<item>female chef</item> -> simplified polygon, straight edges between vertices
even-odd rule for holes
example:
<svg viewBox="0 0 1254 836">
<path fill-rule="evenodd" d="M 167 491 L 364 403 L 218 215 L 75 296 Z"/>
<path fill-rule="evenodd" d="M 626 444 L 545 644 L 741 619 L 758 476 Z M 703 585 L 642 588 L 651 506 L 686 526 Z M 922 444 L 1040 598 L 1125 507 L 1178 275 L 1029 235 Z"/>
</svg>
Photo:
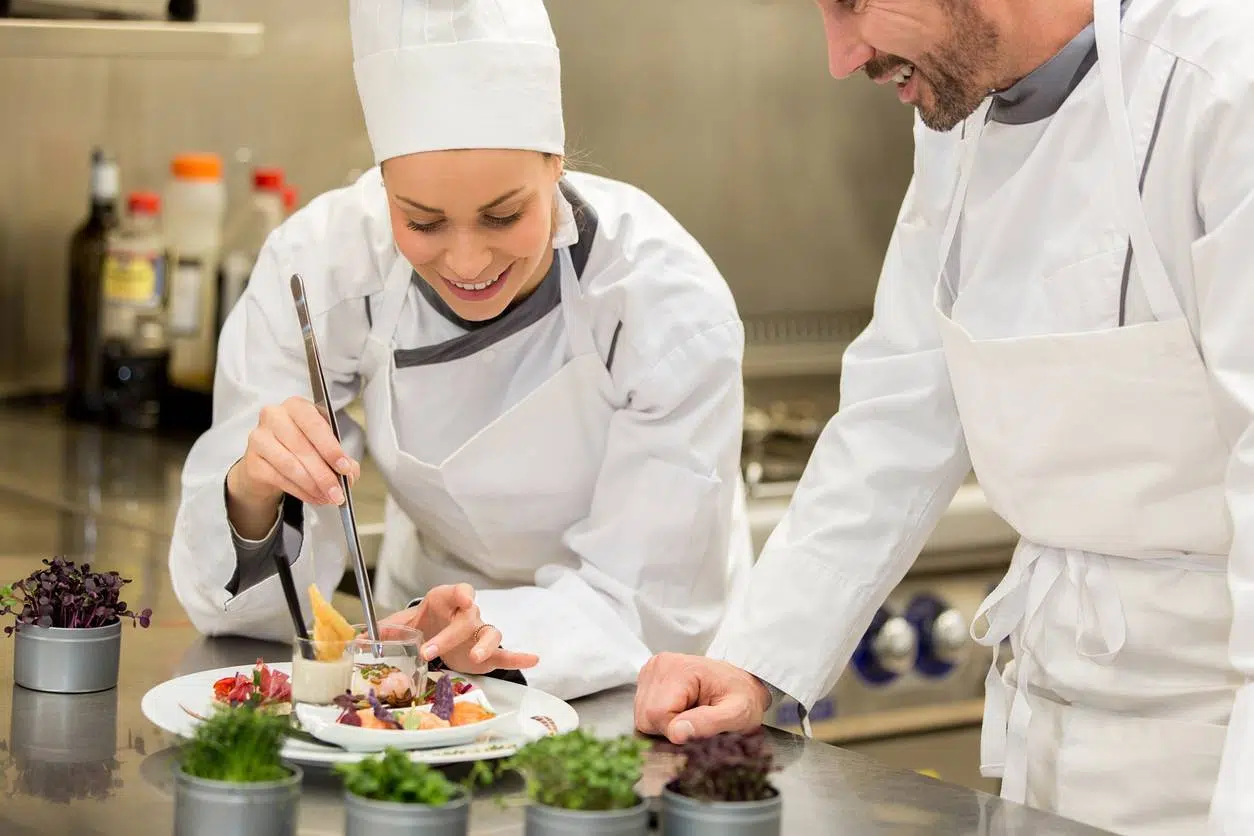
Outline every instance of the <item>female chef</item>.
<svg viewBox="0 0 1254 836">
<path fill-rule="evenodd" d="M 430 641 L 423 653 L 477 669 L 526 667 L 528 683 L 565 699 L 632 682 L 653 651 L 703 651 L 752 557 L 739 477 L 743 333 L 730 290 L 703 249 L 659 204 L 635 187 L 596 176 L 563 172 L 564 137 L 558 52 L 542 0 L 353 0 L 350 12 L 355 76 L 377 167 L 349 187 L 321 195 L 272 234 L 219 339 L 213 426 L 195 444 L 186 463 L 170 562 L 174 591 L 201 632 L 281 638 L 292 634 L 281 587 L 272 570 L 276 552 L 291 563 L 297 588 L 335 589 L 347 565 L 335 473 L 359 478 L 358 456 L 368 449 L 388 487 L 387 524 L 374 593 L 381 611 L 404 607 L 434 588 L 423 604 L 390 619 L 419 624 Z M 289 284 L 294 273 L 302 277 L 344 446 L 339 446 L 311 403 L 307 363 Z M 360 427 L 343 410 L 359 397 L 365 420 Z"/>
</svg>

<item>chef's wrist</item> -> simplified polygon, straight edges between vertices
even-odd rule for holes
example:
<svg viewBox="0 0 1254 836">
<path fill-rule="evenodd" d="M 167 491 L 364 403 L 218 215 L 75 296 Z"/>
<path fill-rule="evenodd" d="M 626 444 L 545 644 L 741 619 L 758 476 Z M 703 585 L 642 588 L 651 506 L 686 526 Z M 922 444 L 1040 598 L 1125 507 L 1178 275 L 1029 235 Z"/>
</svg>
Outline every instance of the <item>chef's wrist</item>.
<svg viewBox="0 0 1254 836">
<path fill-rule="evenodd" d="M 243 539 L 255 541 L 264 540 L 267 533 L 273 529 L 281 513 L 283 493 L 271 494 L 267 491 L 260 494 L 250 489 L 243 471 L 241 459 L 235 463 L 227 473 L 224 486 L 227 517 L 232 528 Z"/>
</svg>

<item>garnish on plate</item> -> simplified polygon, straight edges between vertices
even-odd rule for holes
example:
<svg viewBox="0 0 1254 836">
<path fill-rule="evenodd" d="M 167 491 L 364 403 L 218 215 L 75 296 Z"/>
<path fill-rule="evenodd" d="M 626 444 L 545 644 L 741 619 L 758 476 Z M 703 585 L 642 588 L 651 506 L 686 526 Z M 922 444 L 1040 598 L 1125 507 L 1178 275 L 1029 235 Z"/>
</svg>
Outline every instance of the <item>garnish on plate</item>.
<svg viewBox="0 0 1254 836">
<path fill-rule="evenodd" d="M 308 591 L 314 615 L 313 636 L 315 654 L 320 661 L 338 660 L 343 654 L 348 643 L 354 639 L 356 634 L 347 620 L 324 598 L 315 584 L 309 584 Z"/>
<path fill-rule="evenodd" d="M 452 682 L 454 696 L 462 696 L 475 688 L 474 684 L 463 678 L 445 671 L 431 671 L 428 675 L 428 680 L 417 700 L 417 704 L 433 704 L 435 697 L 435 690 L 438 683 L 441 679 L 448 679 Z"/>
<path fill-rule="evenodd" d="M 434 691 L 431 713 L 443 720 L 450 721 L 454 706 L 454 696 L 452 682 L 448 677 L 441 677 L 436 683 Z"/>
<path fill-rule="evenodd" d="M 379 700 L 390 707 L 395 708 L 402 708 L 411 706 L 414 702 L 414 684 L 411 676 L 399 670 L 394 670 L 376 683 L 376 692 Z"/>
<path fill-rule="evenodd" d="M 335 698 L 334 703 L 340 710 L 336 723 L 374 729 L 395 730 L 424 730 L 469 725 L 491 719 L 498 715 L 474 701 L 454 702 L 452 682 L 446 679 L 446 684 L 439 688 L 440 693 L 431 706 L 425 705 L 392 709 L 372 690 L 365 697 L 349 692 Z"/>
<path fill-rule="evenodd" d="M 280 713 L 291 708 L 291 687 L 288 675 L 270 668 L 259 658 L 249 677 L 237 672 L 233 677 L 225 677 L 216 681 L 213 687 L 215 702 L 221 703 L 234 707 L 245 705 L 257 707 L 273 708 Z"/>
</svg>

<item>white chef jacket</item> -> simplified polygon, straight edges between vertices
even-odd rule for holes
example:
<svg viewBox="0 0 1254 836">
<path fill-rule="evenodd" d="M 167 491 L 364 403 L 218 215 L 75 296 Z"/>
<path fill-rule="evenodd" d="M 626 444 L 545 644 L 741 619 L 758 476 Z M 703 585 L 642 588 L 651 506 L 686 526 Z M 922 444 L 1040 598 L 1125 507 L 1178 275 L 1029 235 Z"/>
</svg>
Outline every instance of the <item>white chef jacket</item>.
<svg viewBox="0 0 1254 836">
<path fill-rule="evenodd" d="M 574 535 L 563 540 L 573 550 L 520 583 L 514 566 L 475 585 L 492 587 L 491 619 L 510 647 L 540 654 L 548 682 L 562 682 L 560 698 L 631 682 L 649 654 L 669 649 L 701 652 L 714 632 L 735 582 L 727 556 L 738 538 L 727 523 L 739 503 L 743 332 L 731 293 L 707 254 L 665 209 L 637 188 L 591 174 L 570 173 L 565 180 L 596 213 L 599 232 L 580 280 L 597 349 L 612 366 L 613 396 L 626 406 L 614 412 L 606 448 L 615 451 L 598 476 L 597 497 Z M 303 276 L 333 405 L 347 451 L 360 458 L 365 447 L 364 432 L 344 411 L 362 386 L 359 366 L 372 319 L 367 304 L 402 257 L 394 246 L 381 175 L 374 168 L 351 186 L 320 196 L 270 235 L 242 299 L 232 310 L 220 335 L 212 427 L 196 442 L 187 461 L 170 557 L 173 590 L 201 632 L 285 639 L 293 634 L 281 590 L 262 543 L 233 542 L 224 504 L 225 473 L 243 453 L 261 408 L 295 395 L 309 397 L 308 369 L 287 281 L 294 272 Z M 560 366 L 560 347 L 525 337 L 508 341 L 522 353 L 508 359 L 522 369 L 516 392 L 483 393 L 469 374 L 461 391 L 430 392 L 429 398 L 451 403 L 457 420 L 422 434 L 423 411 L 401 403 L 396 427 L 399 440 L 438 460 Z M 289 497 L 272 537 L 282 537 L 300 595 L 311 581 L 329 595 L 346 568 L 343 535 L 334 508 L 306 509 Z M 718 482 L 714 513 L 696 520 L 690 507 L 667 507 L 639 496 L 640 476 L 630 471 L 657 459 L 673 462 Z M 466 327 L 415 279 L 396 329 L 396 344 L 421 352 L 466 334 Z M 518 310 L 530 310 L 522 327 L 561 335 L 552 318 L 563 315 L 555 297 L 551 313 L 537 317 L 532 300 L 553 295 L 554 272 Z M 532 624 L 536 612 L 550 613 L 552 624 L 540 646 L 516 646 L 523 621 Z M 563 658 L 605 657 L 598 681 L 579 683 L 580 671 L 562 671 Z M 493 352 L 492 328 L 518 333 L 513 310 L 474 334 Z M 320 520 L 313 549 L 304 543 L 310 519 Z M 694 528 L 709 528 L 709 537 L 691 537 Z M 676 539 L 668 548 L 659 531 Z"/>
<path fill-rule="evenodd" d="M 825 428 L 786 515 L 769 540 L 752 573 L 747 595 L 722 625 L 708 653 L 751 671 L 807 709 L 833 688 L 877 609 L 906 573 L 967 474 L 970 463 L 946 368 L 934 310 L 940 240 L 958 177 L 962 125 L 947 133 L 932 132 L 916 120 L 914 171 L 881 272 L 872 323 L 848 349 L 843 362 L 839 412 Z M 1125 34 L 1179 59 L 1143 177 L 1143 201 L 1151 230 L 1207 366 L 1221 433 L 1233 448 L 1225 493 L 1234 529 L 1227 572 L 1234 610 L 1230 646 L 1232 666 L 1247 680 L 1254 672 L 1254 166 L 1254 6 L 1239 0 L 1132 0 L 1124 17 Z M 1068 202 L 1091 200 L 1096 167 L 1110 164 L 1104 156 L 1086 155 L 1085 135 L 1107 130 L 1098 83 L 1078 87 L 1078 76 L 1048 111 L 1016 123 L 1013 96 L 999 97 L 982 142 L 1019 143 L 1025 159 L 1046 128 L 1081 112 L 1090 118 L 1071 127 L 1075 148 L 1042 183 L 1037 198 L 1012 215 L 982 216 L 974 209 L 965 217 L 959 258 L 962 292 L 954 311 L 974 338 L 984 340 L 1115 327 L 1123 308 L 1127 323 L 1150 321 L 1153 317 L 1139 283 L 1130 283 L 1122 307 L 1119 285 L 1065 281 L 1092 252 L 1079 251 L 1052 227 Z M 1254 820 L 1248 776 L 1254 775 L 1254 690 L 1246 683 L 1235 700 L 1217 795 L 1231 820 Z M 981 168 L 978 159 L 967 206 L 977 206 L 1006 173 Z M 1003 255 L 999 263 L 988 263 L 990 251 Z"/>
</svg>

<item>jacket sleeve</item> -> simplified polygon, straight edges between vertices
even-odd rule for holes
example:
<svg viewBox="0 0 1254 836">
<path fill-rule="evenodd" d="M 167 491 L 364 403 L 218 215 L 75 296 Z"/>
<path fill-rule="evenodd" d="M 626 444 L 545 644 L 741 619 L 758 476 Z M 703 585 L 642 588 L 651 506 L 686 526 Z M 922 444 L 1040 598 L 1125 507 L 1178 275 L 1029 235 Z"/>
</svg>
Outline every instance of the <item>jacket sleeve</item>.
<svg viewBox="0 0 1254 836">
<path fill-rule="evenodd" d="M 355 330 L 342 322 L 345 306 L 327 305 L 327 272 L 302 226 L 291 220 L 272 235 L 260 255 L 246 290 L 222 327 L 215 376 L 212 426 L 193 445 L 183 469 L 181 503 L 176 517 L 169 558 L 173 590 L 195 627 L 206 635 L 238 635 L 275 640 L 289 640 L 293 631 L 282 590 L 273 568 L 274 556 L 289 562 L 306 617 L 311 613 L 306 590 L 314 582 L 328 598 L 341 578 L 346 558 L 342 535 L 318 537 L 318 530 L 338 533 L 338 516 L 335 507 L 311 508 L 287 496 L 277 531 L 258 555 L 243 553 L 226 516 L 225 480 L 228 469 L 243 455 L 263 405 L 278 404 L 292 396 L 310 397 L 311 392 L 302 339 L 288 284 L 292 273 L 300 272 L 305 282 L 331 397 L 347 451 L 359 458 L 364 446 L 361 430 L 343 410 L 358 391 L 354 360 L 346 358 L 345 346 L 356 346 Z"/>
<path fill-rule="evenodd" d="M 567 531 L 563 540 L 579 558 L 578 565 L 546 565 L 537 572 L 534 585 L 476 592 L 483 619 L 501 629 L 505 647 L 536 653 L 541 662 L 525 672 L 527 683 L 566 700 L 635 682 L 640 667 L 658 650 L 702 653 L 723 614 L 729 586 L 729 548 L 735 504 L 739 499 L 739 460 L 743 406 L 743 328 L 737 319 L 710 326 L 677 346 L 630 384 L 631 401 L 612 416 L 606 448 L 587 517 Z"/>
<path fill-rule="evenodd" d="M 1233 667 L 1246 680 L 1236 693 L 1212 809 L 1213 832 L 1233 836 L 1250 833 L 1254 815 L 1254 795 L 1249 790 L 1254 777 L 1254 637 L 1254 323 L 1254 167 L 1254 79 L 1243 79 L 1239 85 L 1219 86 L 1211 117 L 1194 121 L 1199 138 L 1197 177 L 1197 210 L 1204 232 L 1192 247 L 1201 350 L 1213 382 L 1222 432 L 1234 441 L 1225 486 L 1233 533 L 1229 564 L 1229 583 L 1233 613 L 1229 649 Z"/>
<path fill-rule="evenodd" d="M 758 557 L 745 595 L 721 627 L 707 654 L 742 667 L 796 700 L 806 712 L 833 687 L 879 606 L 912 564 L 969 471 L 970 465 L 934 318 L 933 291 L 937 280 L 939 239 L 954 180 L 945 153 L 930 154 L 928 147 L 949 143 L 953 137 L 926 133 L 916 120 L 914 174 L 887 251 L 877 289 L 871 325 L 849 346 L 842 362 L 840 408 L 821 433 L 788 510 Z"/>
</svg>

